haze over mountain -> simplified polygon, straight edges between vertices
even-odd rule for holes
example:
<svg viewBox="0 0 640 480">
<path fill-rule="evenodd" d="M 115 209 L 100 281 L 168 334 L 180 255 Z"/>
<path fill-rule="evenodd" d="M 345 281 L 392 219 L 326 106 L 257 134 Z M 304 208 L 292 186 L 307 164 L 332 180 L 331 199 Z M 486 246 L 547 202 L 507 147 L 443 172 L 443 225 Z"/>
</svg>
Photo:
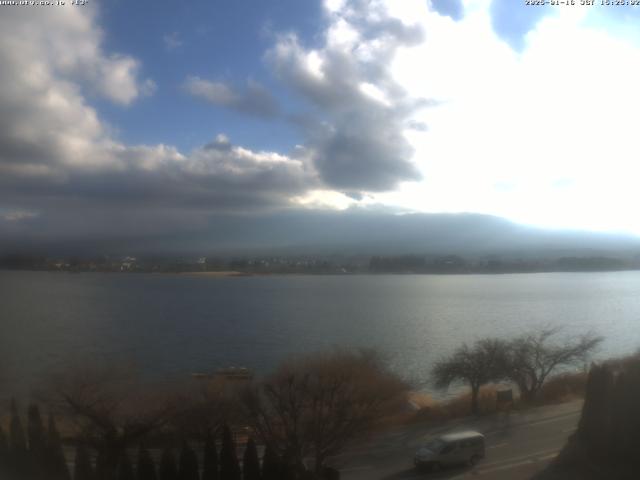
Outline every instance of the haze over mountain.
<svg viewBox="0 0 640 480">
<path fill-rule="evenodd" d="M 200 231 L 177 234 L 133 237 L 125 233 L 116 231 L 80 239 L 71 237 L 60 239 L 38 236 L 0 243 L 0 249 L 5 252 L 28 251 L 56 254 L 114 254 L 220 255 L 246 254 L 313 255 L 339 254 L 352 255 L 455 254 L 468 256 L 489 255 L 528 257 L 576 255 L 640 255 L 640 237 L 627 234 L 545 229 L 521 225 L 495 216 L 475 214 L 402 214 L 372 210 L 349 209 L 344 211 L 295 211 L 265 215 L 237 215 L 217 216 L 212 219 L 209 227 Z"/>
</svg>

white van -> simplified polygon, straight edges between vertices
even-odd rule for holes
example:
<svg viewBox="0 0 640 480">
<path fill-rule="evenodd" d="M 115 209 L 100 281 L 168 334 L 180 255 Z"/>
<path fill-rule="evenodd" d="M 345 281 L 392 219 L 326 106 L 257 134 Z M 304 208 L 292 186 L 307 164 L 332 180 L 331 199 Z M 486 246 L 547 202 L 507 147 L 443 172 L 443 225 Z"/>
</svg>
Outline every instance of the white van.
<svg viewBox="0 0 640 480">
<path fill-rule="evenodd" d="M 485 437 L 481 433 L 473 431 L 462 431 L 464 432 L 450 433 L 434 438 L 426 443 L 417 450 L 414 459 L 414 463 L 417 468 L 429 468 L 433 470 L 438 470 L 444 466 L 464 464 L 475 465 L 476 462 L 485 457 Z"/>
</svg>

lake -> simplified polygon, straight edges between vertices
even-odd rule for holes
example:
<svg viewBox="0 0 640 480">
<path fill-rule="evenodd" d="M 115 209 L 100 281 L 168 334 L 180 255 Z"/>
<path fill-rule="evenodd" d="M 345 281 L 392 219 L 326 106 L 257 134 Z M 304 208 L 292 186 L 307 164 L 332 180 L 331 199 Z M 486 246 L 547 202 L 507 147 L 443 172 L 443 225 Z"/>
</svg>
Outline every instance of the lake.
<svg viewBox="0 0 640 480">
<path fill-rule="evenodd" d="M 601 358 L 635 352 L 640 346 L 640 272 L 511 274 L 507 275 L 382 275 L 211 277 L 163 274 L 126 274 L 27 272 L 0 271 L 0 374 L 3 396 L 23 394 L 53 373 L 69 368 L 79 361 L 134 362 L 145 376 L 156 379 L 184 378 L 193 372 L 204 372 L 231 365 L 246 366 L 261 374 L 268 373 L 288 355 L 340 346 L 377 348 L 388 355 L 393 369 L 424 386 L 432 363 L 461 344 L 485 336 L 509 337 L 542 325 L 562 325 L 566 337 L 592 330 L 606 337 L 597 356 Z"/>
</svg>

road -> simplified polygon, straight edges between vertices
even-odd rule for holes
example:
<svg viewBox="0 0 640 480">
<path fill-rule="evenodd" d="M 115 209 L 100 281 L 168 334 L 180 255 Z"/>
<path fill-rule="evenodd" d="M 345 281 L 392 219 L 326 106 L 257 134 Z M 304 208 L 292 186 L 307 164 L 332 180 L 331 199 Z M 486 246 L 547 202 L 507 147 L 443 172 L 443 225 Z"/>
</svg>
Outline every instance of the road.
<svg viewBox="0 0 640 480">
<path fill-rule="evenodd" d="M 515 412 L 453 422 L 443 428 L 427 430 L 419 426 L 412 426 L 379 436 L 361 446 L 333 459 L 332 463 L 341 470 L 341 480 L 410 480 L 482 478 L 488 480 L 527 479 L 545 467 L 560 451 L 569 436 L 576 428 L 582 406 L 581 400 L 560 405 L 541 407 L 520 412 Z M 412 461 L 415 450 L 430 435 L 468 429 L 474 429 L 486 435 L 486 458 L 473 467 L 453 467 L 437 473 L 419 472 L 413 468 Z"/>
</svg>

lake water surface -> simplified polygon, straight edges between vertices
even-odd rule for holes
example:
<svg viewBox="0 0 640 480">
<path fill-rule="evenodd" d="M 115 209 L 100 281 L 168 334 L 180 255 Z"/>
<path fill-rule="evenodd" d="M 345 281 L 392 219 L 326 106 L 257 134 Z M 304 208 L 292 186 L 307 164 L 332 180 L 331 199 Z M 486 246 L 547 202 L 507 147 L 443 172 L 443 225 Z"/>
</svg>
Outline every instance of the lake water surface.
<svg viewBox="0 0 640 480">
<path fill-rule="evenodd" d="M 338 346 L 375 347 L 388 354 L 394 369 L 419 383 L 427 380 L 431 363 L 463 343 L 485 336 L 512 336 L 539 325 L 562 325 L 567 336 L 593 330 L 606 337 L 598 357 L 631 353 L 640 348 L 640 272 L 515 274 L 505 275 L 397 275 L 214 277 L 177 275 L 22 272 L 0 271 L 0 379 L 5 385 L 2 393 L 23 391 L 79 360 L 133 361 L 145 375 L 155 378 L 172 378 L 231 365 L 247 366 L 259 373 L 268 373 L 287 355 Z"/>
</svg>

